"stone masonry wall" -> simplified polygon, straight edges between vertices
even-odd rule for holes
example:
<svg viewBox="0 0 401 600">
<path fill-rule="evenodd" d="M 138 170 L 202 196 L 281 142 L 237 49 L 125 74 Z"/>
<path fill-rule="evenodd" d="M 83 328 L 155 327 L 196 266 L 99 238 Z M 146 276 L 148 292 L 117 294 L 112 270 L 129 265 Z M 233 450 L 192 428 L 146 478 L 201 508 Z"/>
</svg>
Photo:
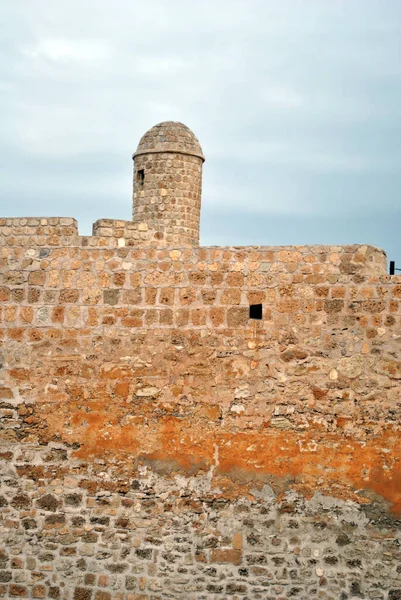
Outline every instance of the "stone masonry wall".
<svg viewBox="0 0 401 600">
<path fill-rule="evenodd" d="M 108 246 L 113 247 L 136 246 L 134 247 L 164 246 L 166 242 L 163 228 L 159 226 L 150 227 L 148 223 L 136 221 L 130 221 L 107 219 L 100 219 L 93 224 L 93 236 L 79 236 L 77 220 L 67 217 L 41 217 L 31 218 L 6 218 L 0 219 L 0 246 L 21 246 L 35 248 L 47 246 L 54 247 L 103 247 Z"/>
<path fill-rule="evenodd" d="M 148 246 L 155 245 L 159 247 L 165 245 L 165 237 L 163 227 L 157 226 L 149 227 L 149 224 L 141 221 L 130 221 L 107 219 L 100 219 L 93 224 L 93 236 L 103 241 L 98 245 L 117 247 L 132 246 Z M 89 243 L 84 245 L 91 245 L 89 240 Z"/>
<path fill-rule="evenodd" d="M 56 217 L 46 218 L 40 217 L 34 218 L 0 218 L 0 246 L 29 246 L 33 247 L 52 246 L 68 246 L 75 245 L 78 237 L 78 224 L 75 219 L 63 217 Z"/>
<path fill-rule="evenodd" d="M 331 247 L 169 248 L 120 246 L 117 236 L 99 235 L 96 242 L 73 235 L 73 244 L 64 247 L 61 229 L 59 245 L 33 243 L 43 233 L 8 235 L 18 241 L 0 247 L 0 430 L 0 597 L 81 600 L 160 600 L 165 599 L 224 600 L 401 598 L 401 455 L 400 432 L 401 394 L 401 277 L 387 276 L 383 252 L 367 246 Z M 263 320 L 249 319 L 249 304 L 263 304 Z"/>
</svg>

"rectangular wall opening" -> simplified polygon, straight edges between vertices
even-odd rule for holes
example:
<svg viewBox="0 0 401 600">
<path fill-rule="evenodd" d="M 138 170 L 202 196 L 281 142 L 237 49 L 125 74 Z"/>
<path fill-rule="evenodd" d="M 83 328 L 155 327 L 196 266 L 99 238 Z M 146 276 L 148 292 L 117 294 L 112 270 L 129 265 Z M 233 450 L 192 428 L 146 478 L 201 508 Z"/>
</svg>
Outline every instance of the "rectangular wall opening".
<svg viewBox="0 0 401 600">
<path fill-rule="evenodd" d="M 143 185 L 144 181 L 145 175 L 144 169 L 141 169 L 137 171 L 137 182 L 141 185 Z"/>
<path fill-rule="evenodd" d="M 262 320 L 263 312 L 262 308 L 262 304 L 255 304 L 249 306 L 249 318 L 251 319 Z"/>
</svg>

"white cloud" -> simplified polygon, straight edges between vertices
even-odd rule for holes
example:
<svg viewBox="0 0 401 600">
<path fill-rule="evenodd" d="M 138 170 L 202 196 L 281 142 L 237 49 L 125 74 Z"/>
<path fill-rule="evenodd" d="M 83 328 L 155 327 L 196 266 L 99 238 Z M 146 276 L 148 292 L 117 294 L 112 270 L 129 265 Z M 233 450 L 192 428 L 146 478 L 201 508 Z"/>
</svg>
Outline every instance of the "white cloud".
<svg viewBox="0 0 401 600">
<path fill-rule="evenodd" d="M 104 60 L 110 57 L 111 53 L 111 48 L 109 42 L 94 40 L 79 40 L 57 39 L 46 39 L 41 41 L 37 44 L 23 49 L 24 54 L 33 58 L 43 58 L 62 63 L 71 62 L 90 62 Z"/>
</svg>

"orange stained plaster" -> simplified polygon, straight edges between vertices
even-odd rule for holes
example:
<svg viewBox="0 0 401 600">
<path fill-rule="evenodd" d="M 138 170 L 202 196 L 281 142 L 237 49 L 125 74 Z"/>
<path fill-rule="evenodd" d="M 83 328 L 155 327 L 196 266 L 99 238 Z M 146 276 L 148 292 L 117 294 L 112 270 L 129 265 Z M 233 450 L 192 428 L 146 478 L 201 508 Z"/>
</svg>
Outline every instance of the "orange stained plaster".
<svg viewBox="0 0 401 600">
<path fill-rule="evenodd" d="M 128 415 L 120 409 L 100 403 L 93 403 L 89 412 L 83 409 L 75 411 L 70 421 L 70 429 L 65 424 L 68 414 L 48 415 L 49 436 L 56 434 L 66 441 L 81 443 L 75 454 L 76 458 L 91 460 L 98 456 L 132 463 L 136 460 L 157 464 L 168 464 L 170 471 L 193 473 L 199 470 L 212 472 L 216 483 L 219 477 L 227 478 L 244 489 L 250 483 L 268 481 L 269 477 L 286 480 L 286 484 L 311 494 L 315 490 L 333 496 L 366 503 L 362 490 L 370 490 L 390 503 L 395 514 L 401 512 L 401 433 L 387 427 L 363 441 L 345 436 L 343 432 L 329 433 L 315 429 L 306 431 L 282 430 L 267 427 L 260 430 L 230 431 L 207 421 L 149 414 Z"/>
</svg>

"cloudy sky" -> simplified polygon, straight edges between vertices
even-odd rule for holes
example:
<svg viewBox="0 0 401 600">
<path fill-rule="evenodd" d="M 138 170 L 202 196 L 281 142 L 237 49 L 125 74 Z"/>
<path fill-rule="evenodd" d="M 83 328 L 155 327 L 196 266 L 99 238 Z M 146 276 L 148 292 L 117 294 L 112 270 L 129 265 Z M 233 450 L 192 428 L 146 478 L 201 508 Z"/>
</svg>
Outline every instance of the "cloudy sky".
<svg viewBox="0 0 401 600">
<path fill-rule="evenodd" d="M 382 247 L 401 269 L 401 0 L 146 0 L 5 0 L 0 7 L 2 27 L 0 63 L 0 214 L 10 216 L 75 216 L 82 234 L 90 234 L 92 222 L 101 217 L 131 219 L 132 154 L 142 133 L 162 120 L 179 120 L 191 127 L 201 142 L 205 156 L 201 244 L 252 244 L 367 243 Z"/>
</svg>

